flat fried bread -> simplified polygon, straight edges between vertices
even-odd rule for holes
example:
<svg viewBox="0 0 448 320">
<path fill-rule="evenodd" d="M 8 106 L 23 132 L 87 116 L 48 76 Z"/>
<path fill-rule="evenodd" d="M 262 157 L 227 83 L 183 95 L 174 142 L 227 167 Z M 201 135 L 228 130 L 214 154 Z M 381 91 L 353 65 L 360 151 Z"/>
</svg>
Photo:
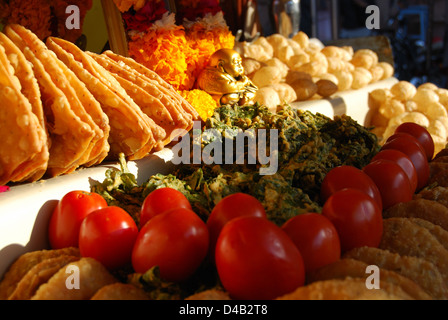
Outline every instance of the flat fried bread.
<svg viewBox="0 0 448 320">
<path fill-rule="evenodd" d="M 158 74 L 154 71 L 148 68 L 142 64 L 131 58 L 116 54 L 110 50 L 106 50 L 103 54 L 115 61 L 121 66 L 126 65 L 127 67 L 132 69 L 149 79 L 157 82 L 157 84 L 165 88 L 170 94 L 173 98 L 180 102 L 184 110 L 188 112 L 192 117 L 193 121 L 200 120 L 200 116 L 193 106 L 179 94 L 175 90 L 175 89 Z"/>
<path fill-rule="evenodd" d="M 79 248 L 69 247 L 68 248 L 49 250 L 40 250 L 28 252 L 21 255 L 8 269 L 0 283 L 0 300 L 4 300 L 8 298 L 12 293 L 15 289 L 18 283 L 27 273 L 30 270 L 36 265 L 45 260 L 66 255 L 71 256 L 80 257 Z"/>
<path fill-rule="evenodd" d="M 185 111 L 180 101 L 173 98 L 171 91 L 161 86 L 156 82 L 150 80 L 143 75 L 123 65 L 118 64 L 117 62 L 102 54 L 100 55 L 92 53 L 89 53 L 96 61 L 106 69 L 121 83 L 125 84 L 124 80 L 130 81 L 140 87 L 152 96 L 159 100 L 165 107 L 168 111 L 176 125 L 180 129 L 184 129 L 188 131 L 193 125 L 192 115 Z"/>
<path fill-rule="evenodd" d="M 85 160 L 86 154 L 92 149 L 91 142 L 95 135 L 95 133 L 90 126 L 81 119 L 73 109 L 67 97 L 61 89 L 54 82 L 43 64 L 36 56 L 32 50 L 24 41 L 19 34 L 14 31 L 11 26 L 6 26 L 4 30 L 5 34 L 17 45 L 31 63 L 41 91 L 44 113 L 47 120 L 47 126 L 51 139 L 51 144 L 47 172 L 50 177 L 72 172 L 81 165 Z"/>
<path fill-rule="evenodd" d="M 444 229 L 439 226 L 434 224 L 429 221 L 423 219 L 417 218 L 408 218 L 411 222 L 416 224 L 427 229 L 440 243 L 444 248 L 448 250 L 448 231 Z"/>
<path fill-rule="evenodd" d="M 103 287 L 97 291 L 91 299 L 92 300 L 149 300 L 149 296 L 145 292 L 144 290 L 131 284 L 117 282 Z"/>
<path fill-rule="evenodd" d="M 384 227 L 383 236 L 379 248 L 387 250 L 403 255 L 415 256 L 431 262 L 436 266 L 444 279 L 444 283 L 448 285 L 448 252 L 432 234 L 425 228 L 413 223 L 408 218 L 390 218 L 388 219 L 384 219 L 383 226 Z"/>
<path fill-rule="evenodd" d="M 185 298 L 185 300 L 231 300 L 229 295 L 227 291 L 216 289 L 208 289 L 191 295 Z"/>
<path fill-rule="evenodd" d="M 118 282 L 118 280 L 99 262 L 93 258 L 83 257 L 79 260 L 68 264 L 57 272 L 45 283 L 41 285 L 31 299 L 32 300 L 86 300 L 91 299 L 100 288 Z M 77 288 L 68 288 L 67 282 L 71 284 Z M 72 275 L 74 277 L 69 279 Z"/>
<path fill-rule="evenodd" d="M 116 77 L 120 84 L 139 107 L 149 117 L 154 120 L 157 125 L 164 129 L 165 133 L 164 138 L 160 137 L 166 146 L 170 141 L 169 137 L 174 130 L 178 128 L 178 126 L 172 118 L 170 114 L 160 100 L 150 94 L 142 88 L 136 85 L 130 81 L 120 77 Z"/>
<path fill-rule="evenodd" d="M 448 187 L 434 186 L 436 187 L 429 187 L 422 190 L 418 193 L 414 195 L 414 199 L 421 199 L 421 198 L 435 201 L 447 207 L 448 209 Z"/>
<path fill-rule="evenodd" d="M 448 299 L 448 288 L 445 284 L 440 272 L 434 264 L 421 258 L 407 255 L 402 255 L 383 249 L 364 246 L 364 247 L 355 248 L 345 253 L 343 257 L 359 260 L 371 265 L 375 265 L 380 268 L 390 270 L 398 273 L 412 280 L 416 283 L 435 299 L 440 300 L 444 300 Z"/>
<path fill-rule="evenodd" d="M 277 300 L 415 300 L 405 292 L 398 286 L 385 282 L 383 286 L 379 289 L 368 289 L 366 286 L 365 280 L 361 278 L 347 278 L 343 279 L 335 279 L 319 281 L 298 288 L 294 291 L 277 298 Z"/>
<path fill-rule="evenodd" d="M 344 258 L 320 268 L 312 272 L 307 275 L 308 281 L 313 282 L 334 279 L 344 279 L 348 277 L 353 278 L 361 278 L 367 281 L 370 274 L 367 270 L 368 264 L 358 260 L 348 258 Z M 414 299 L 419 300 L 432 300 L 431 296 L 423 290 L 420 286 L 410 279 L 403 276 L 393 271 L 379 268 L 379 287 L 381 288 L 384 284 L 386 282 L 399 286 L 400 288 Z"/>
<path fill-rule="evenodd" d="M 148 116 L 144 114 L 110 73 L 102 67 L 93 59 L 73 44 L 58 38 L 47 38 L 47 45 L 58 57 L 62 61 L 85 83 L 95 97 L 100 103 L 103 110 L 109 117 L 110 131 L 109 137 L 110 151 L 110 158 L 117 158 L 118 154 L 122 152 L 130 160 L 136 160 L 141 158 L 148 154 L 154 147 L 156 143 L 155 139 L 150 128 L 150 121 Z"/>
<path fill-rule="evenodd" d="M 414 218 L 419 218 L 427 220 L 434 224 L 438 225 L 448 231 L 448 208 L 442 204 L 435 201 L 430 200 L 422 198 L 418 198 L 410 201 L 404 202 L 399 203 L 383 211 L 383 218 L 401 217 Z"/>
<path fill-rule="evenodd" d="M 39 263 L 29 270 L 21 280 L 20 280 L 12 294 L 8 298 L 8 300 L 29 300 L 34 295 L 36 291 L 41 285 L 45 283 L 58 271 L 69 263 L 79 260 L 81 258 L 74 256 L 63 255 L 59 257 L 51 258 L 47 259 Z"/>
<path fill-rule="evenodd" d="M 109 131 L 108 120 L 107 116 L 103 113 L 98 102 L 87 89 L 84 83 L 79 80 L 56 56 L 36 35 L 29 30 L 19 25 L 11 25 L 10 28 L 22 39 L 21 43 L 22 49 L 25 45 L 32 50 L 36 57 L 43 65 L 54 83 L 65 95 L 73 112 L 93 131 L 93 136 L 87 149 L 78 162 L 79 165 L 89 166 L 100 162 L 104 159 L 108 152 L 109 148 L 107 141 Z"/>
<path fill-rule="evenodd" d="M 23 54 L 5 34 L 0 33 L 0 44 L 3 48 L 13 71 L 11 75 L 17 77 L 20 91 L 30 103 L 32 111 L 37 118 L 42 129 L 35 132 L 41 135 L 40 139 L 47 142 L 42 144 L 42 149 L 33 156 L 31 156 L 28 162 L 22 164 L 20 168 L 15 173 L 10 180 L 16 182 L 21 182 L 25 181 L 30 182 L 36 181 L 43 176 L 47 168 L 49 156 L 49 151 L 50 141 L 46 127 L 46 121 L 44 116 L 39 87 L 33 71 Z"/>
<path fill-rule="evenodd" d="M 12 181 L 20 181 L 36 171 L 42 168 L 39 162 L 35 163 L 34 160 L 41 152 L 45 152 L 45 148 L 47 143 L 45 131 L 41 126 L 39 120 L 32 110 L 32 106 L 28 100 L 20 91 L 20 84 L 18 79 L 12 74 L 12 67 L 7 59 L 4 47 L 0 45 L 0 102 L 3 107 L 0 110 L 0 134 L 3 138 L 0 148 L 0 186 Z"/>
<path fill-rule="evenodd" d="M 429 163 L 430 175 L 430 176 L 428 180 L 428 185 L 435 184 L 439 186 L 446 187 L 448 187 L 448 163 L 446 162 L 432 161 Z"/>
</svg>

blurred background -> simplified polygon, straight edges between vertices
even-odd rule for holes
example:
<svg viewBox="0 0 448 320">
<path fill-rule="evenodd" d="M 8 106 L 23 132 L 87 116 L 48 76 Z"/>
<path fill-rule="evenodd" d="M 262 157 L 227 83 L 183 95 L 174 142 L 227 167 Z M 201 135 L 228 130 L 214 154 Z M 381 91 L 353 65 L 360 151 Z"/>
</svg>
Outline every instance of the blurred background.
<svg viewBox="0 0 448 320">
<path fill-rule="evenodd" d="M 311 38 L 317 38 L 326 45 L 351 46 L 355 49 L 360 48 L 368 48 L 376 51 L 382 60 L 393 63 L 395 68 L 395 77 L 401 80 L 406 80 L 417 86 L 426 82 L 431 82 L 442 88 L 448 88 L 448 0 L 271 0 L 219 0 L 226 21 L 233 34 L 238 36 L 240 41 L 250 41 L 260 35 L 267 36 L 277 32 L 290 37 L 299 31 L 303 31 Z M 108 46 L 108 35 L 101 0 L 0 0 L 0 31 L 4 21 L 8 21 L 13 14 L 7 10 L 8 6 L 14 6 L 18 22 L 34 25 L 34 32 L 47 29 L 46 23 L 57 31 L 66 30 L 62 27 L 65 20 L 65 7 L 70 3 L 76 3 L 81 7 L 83 23 L 83 35 L 75 31 L 64 34 L 52 34 L 75 41 L 78 46 L 89 51 L 101 52 Z M 371 22 L 374 12 L 365 12 L 370 5 L 375 5 L 379 14 L 375 18 L 375 28 L 369 30 L 365 22 Z M 163 0 L 167 3 L 175 3 L 181 0 Z M 49 34 L 41 34 L 42 39 Z M 38 17 L 48 16 L 46 20 Z"/>
<path fill-rule="evenodd" d="M 310 37 L 317 38 L 327 45 L 350 45 L 373 49 L 378 51 L 378 46 L 385 47 L 384 40 L 389 43 L 391 57 L 395 63 L 396 77 L 400 80 L 406 80 L 416 85 L 429 81 L 443 88 L 448 88 L 448 0 L 431 0 L 427 1 L 407 0 L 221 0 L 221 5 L 225 14 L 226 21 L 234 34 L 241 30 L 241 41 L 249 41 L 258 35 L 266 36 L 275 33 L 281 33 L 285 35 L 292 35 L 300 30 L 306 33 Z M 373 12 L 366 13 L 366 8 L 371 5 L 375 5 L 379 10 L 379 15 L 375 21 L 377 25 L 372 29 L 366 28 L 366 21 L 372 16 Z"/>
</svg>

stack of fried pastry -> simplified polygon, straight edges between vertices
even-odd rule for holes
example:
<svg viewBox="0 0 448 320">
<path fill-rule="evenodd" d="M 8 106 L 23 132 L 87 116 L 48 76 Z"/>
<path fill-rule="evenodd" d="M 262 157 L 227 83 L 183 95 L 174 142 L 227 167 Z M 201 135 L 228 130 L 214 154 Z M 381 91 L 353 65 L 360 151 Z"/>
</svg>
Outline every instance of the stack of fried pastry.
<svg viewBox="0 0 448 320">
<path fill-rule="evenodd" d="M 51 177 L 72 172 L 82 166 L 87 167 L 101 163 L 104 159 L 115 159 L 119 153 L 124 153 L 128 160 L 141 159 L 151 152 L 160 150 L 172 141 L 175 136 L 187 132 L 200 117 L 195 109 L 176 91 L 154 72 L 128 58 L 120 56 L 109 51 L 99 54 L 84 52 L 68 41 L 50 37 L 45 43 L 29 30 L 19 25 L 9 25 L 4 28 L 4 33 L 0 33 L 0 101 L 3 106 L 0 111 L 0 133 L 3 139 L 0 149 L 0 185 L 12 182 L 33 182 L 45 176 Z"/>
<path fill-rule="evenodd" d="M 69 247 L 55 250 L 42 250 L 25 253 L 17 259 L 8 271 L 0 285 L 0 300 L 85 300 L 89 299 L 96 300 L 149 300 L 148 296 L 141 288 L 121 282 L 100 263 L 94 259 L 81 257 L 78 248 Z"/>
</svg>

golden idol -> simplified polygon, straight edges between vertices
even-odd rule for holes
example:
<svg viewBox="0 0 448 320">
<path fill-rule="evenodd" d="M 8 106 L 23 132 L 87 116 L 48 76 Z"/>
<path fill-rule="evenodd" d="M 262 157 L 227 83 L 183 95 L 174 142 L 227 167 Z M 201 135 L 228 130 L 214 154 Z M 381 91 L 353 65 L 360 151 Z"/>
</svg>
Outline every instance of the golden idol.
<svg viewBox="0 0 448 320">
<path fill-rule="evenodd" d="M 197 80 L 198 88 L 207 92 L 218 101 L 220 105 L 231 104 L 245 105 L 253 103 L 257 88 L 245 74 L 242 64 L 242 59 L 239 53 L 232 49 L 220 49 L 211 55 L 207 66 L 200 74 Z"/>
</svg>

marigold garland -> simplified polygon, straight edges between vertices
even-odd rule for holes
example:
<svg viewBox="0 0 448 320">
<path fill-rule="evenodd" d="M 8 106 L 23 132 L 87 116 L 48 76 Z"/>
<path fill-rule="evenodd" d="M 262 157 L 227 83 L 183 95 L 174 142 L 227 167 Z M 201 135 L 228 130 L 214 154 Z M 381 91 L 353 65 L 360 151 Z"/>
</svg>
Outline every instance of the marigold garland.
<svg viewBox="0 0 448 320">
<path fill-rule="evenodd" d="M 177 26 L 175 23 L 175 18 L 173 13 L 170 14 L 166 13 L 162 19 L 153 24 L 146 32 L 130 33 L 129 50 L 129 55 L 136 60 L 159 74 L 164 80 L 171 84 L 175 88 L 180 90 L 191 89 L 194 83 L 194 79 L 188 67 L 193 56 L 185 36 L 185 31 L 183 26 Z"/>
<path fill-rule="evenodd" d="M 50 27 L 51 13 L 51 6 L 47 0 L 10 0 L 6 8 L 2 8 L 1 22 L 5 25 L 10 24 L 19 24 L 31 30 L 41 39 L 43 39 L 51 35 Z"/>
<path fill-rule="evenodd" d="M 191 90 L 178 91 L 196 110 L 200 116 L 203 121 L 205 121 L 213 115 L 214 111 L 218 106 L 217 102 L 216 102 L 211 95 L 204 91 L 199 89 L 195 89 Z"/>
<path fill-rule="evenodd" d="M 68 30 L 65 25 L 66 20 L 68 16 L 65 9 L 70 5 L 77 5 L 80 11 L 81 26 L 87 12 L 92 6 L 92 0 L 56 0 L 52 1 L 48 0 L 11 0 L 8 2 L 3 1 L 0 4 L 0 22 L 5 25 L 10 24 L 19 24 L 31 30 L 42 40 L 49 36 L 57 36 L 73 42 L 77 40 L 82 33 L 82 28 L 78 29 Z"/>
<path fill-rule="evenodd" d="M 134 6 L 134 10 L 130 10 L 122 13 L 123 20 L 125 21 L 126 28 L 129 30 L 145 31 L 152 25 L 155 20 L 160 20 L 167 11 L 165 4 L 163 0 L 155 0 L 151 1 L 147 1 L 141 8 L 137 10 L 137 7 Z"/>
<path fill-rule="evenodd" d="M 122 12 L 125 12 L 131 9 L 132 8 L 137 11 L 141 9 L 145 4 L 147 2 L 146 0 L 113 0 L 118 9 Z M 154 0 L 150 1 L 147 1 L 149 2 L 154 2 Z"/>
<path fill-rule="evenodd" d="M 192 22 L 188 20 L 184 22 L 186 29 L 186 36 L 190 47 L 197 51 L 196 60 L 193 74 L 196 79 L 199 74 L 207 65 L 209 57 L 216 51 L 223 48 L 233 48 L 234 46 L 235 38 L 229 29 L 225 22 L 222 12 L 213 15 L 208 13 L 202 18 L 197 19 Z"/>
<path fill-rule="evenodd" d="M 136 60 L 159 74 L 164 80 L 168 82 L 177 90 L 190 90 L 194 88 L 196 78 L 205 67 L 210 56 L 217 50 L 223 48 L 233 48 L 235 39 L 225 22 L 222 11 L 213 14 L 209 12 L 193 21 L 185 19 L 183 25 L 176 25 L 176 17 L 174 13 L 165 12 L 163 16 L 157 20 L 157 12 L 160 16 L 161 6 L 153 3 L 150 11 L 147 3 L 141 10 L 135 13 L 129 12 L 124 13 L 123 16 L 127 24 L 129 37 L 128 46 L 129 55 Z M 200 5 L 205 0 L 194 0 L 196 5 Z"/>
</svg>

